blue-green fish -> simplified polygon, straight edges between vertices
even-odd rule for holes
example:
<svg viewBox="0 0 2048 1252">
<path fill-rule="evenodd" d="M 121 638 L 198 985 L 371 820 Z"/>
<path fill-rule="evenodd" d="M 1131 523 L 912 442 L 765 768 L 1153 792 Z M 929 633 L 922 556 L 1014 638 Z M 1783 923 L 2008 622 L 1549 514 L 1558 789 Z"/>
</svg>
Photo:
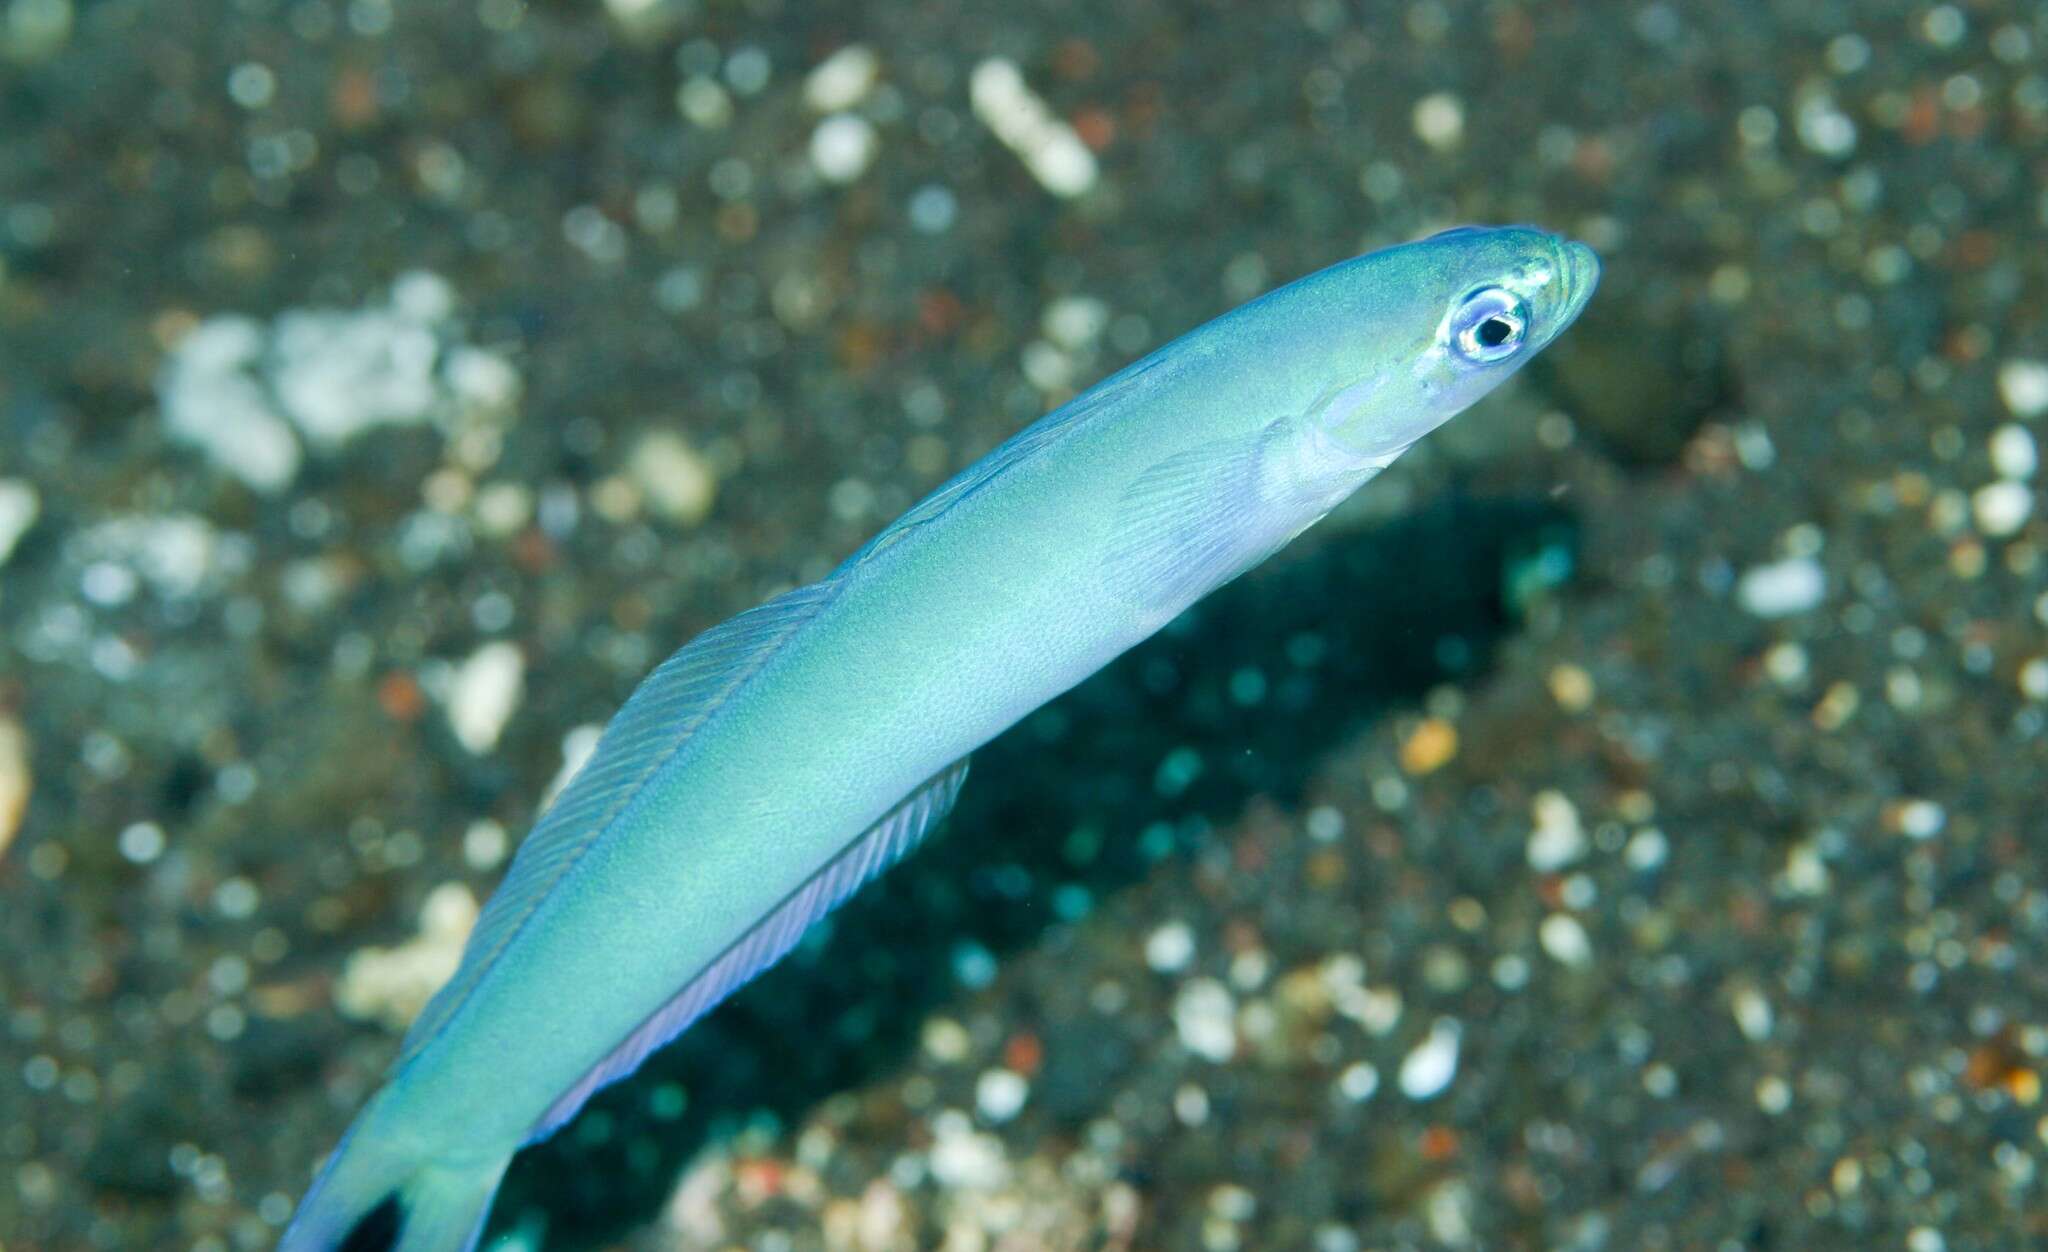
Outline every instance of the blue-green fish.
<svg viewBox="0 0 2048 1252">
<path fill-rule="evenodd" d="M 654 671 L 622 706 L 588 761 L 529 834 L 471 936 L 459 968 L 412 1027 L 388 1076 L 317 1178 L 282 1241 L 284 1252 L 450 1252 L 472 1247 L 508 1161 L 790 949 L 810 925 L 916 846 L 949 809 L 966 776 L 968 754 L 1287 543 L 1430 432 L 1502 382 L 1576 318 L 1596 285 L 1600 265 L 1589 247 L 1533 228 L 1463 228 L 1340 263 L 1260 297 L 1157 350 L 1033 423 L 919 502 L 821 581 L 786 593 L 698 636 Z"/>
</svg>

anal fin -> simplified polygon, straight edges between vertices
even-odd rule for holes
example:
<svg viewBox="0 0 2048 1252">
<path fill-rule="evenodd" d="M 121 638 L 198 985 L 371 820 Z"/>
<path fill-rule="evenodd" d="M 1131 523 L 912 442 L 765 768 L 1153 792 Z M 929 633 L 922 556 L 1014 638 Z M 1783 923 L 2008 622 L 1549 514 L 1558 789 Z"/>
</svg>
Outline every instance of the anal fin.
<svg viewBox="0 0 2048 1252">
<path fill-rule="evenodd" d="M 967 775 L 968 759 L 963 757 L 905 798 L 884 817 L 801 884 L 681 988 L 573 1086 L 562 1094 L 535 1124 L 529 1141 L 544 1138 L 570 1119 L 596 1090 L 631 1073 L 651 1052 L 671 1040 L 733 992 L 787 954 L 809 927 L 918 846 L 951 808 Z"/>
</svg>

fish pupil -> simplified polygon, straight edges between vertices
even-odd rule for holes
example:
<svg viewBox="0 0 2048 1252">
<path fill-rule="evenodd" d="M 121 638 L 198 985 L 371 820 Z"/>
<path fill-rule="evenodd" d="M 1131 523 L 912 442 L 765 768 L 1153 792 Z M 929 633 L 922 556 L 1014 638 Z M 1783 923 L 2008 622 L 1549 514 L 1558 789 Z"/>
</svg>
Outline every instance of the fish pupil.
<svg viewBox="0 0 2048 1252">
<path fill-rule="evenodd" d="M 1515 331 L 1513 325 L 1504 319 L 1492 316 L 1481 323 L 1478 329 L 1477 337 L 1480 343 L 1487 347 L 1498 347 L 1507 341 Z"/>
</svg>

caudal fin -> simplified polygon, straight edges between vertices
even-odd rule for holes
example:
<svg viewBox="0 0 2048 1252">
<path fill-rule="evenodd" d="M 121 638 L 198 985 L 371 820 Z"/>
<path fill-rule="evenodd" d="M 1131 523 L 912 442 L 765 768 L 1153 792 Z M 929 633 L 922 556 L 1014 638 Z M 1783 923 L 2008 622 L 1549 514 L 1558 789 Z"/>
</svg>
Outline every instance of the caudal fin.
<svg viewBox="0 0 2048 1252">
<path fill-rule="evenodd" d="M 281 1241 L 278 1252 L 470 1252 L 474 1247 L 510 1157 L 456 1162 L 407 1155 L 396 1143 L 380 1142 L 375 1126 L 359 1123 L 344 1138 L 307 1192 Z"/>
</svg>

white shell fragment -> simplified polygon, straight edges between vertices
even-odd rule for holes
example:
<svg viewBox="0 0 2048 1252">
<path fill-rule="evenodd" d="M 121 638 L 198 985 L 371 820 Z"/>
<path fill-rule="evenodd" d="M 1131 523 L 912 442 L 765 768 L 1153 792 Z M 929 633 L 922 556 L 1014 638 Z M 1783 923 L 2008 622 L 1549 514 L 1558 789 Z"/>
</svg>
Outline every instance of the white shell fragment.
<svg viewBox="0 0 2048 1252">
<path fill-rule="evenodd" d="M 809 157 L 820 176 L 828 182 L 839 184 L 852 183 L 869 169 L 879 151 L 880 144 L 878 132 L 867 119 L 853 113 L 837 113 L 823 119 L 813 132 L 809 145 Z"/>
<path fill-rule="evenodd" d="M 1432 148 L 1445 151 L 1456 146 L 1462 141 L 1464 130 L 1464 109 L 1457 97 L 1445 92 L 1438 92 L 1423 97 L 1414 105 L 1412 123 L 1417 136 Z"/>
<path fill-rule="evenodd" d="M 682 438 L 670 432 L 658 431 L 645 436 L 635 447 L 627 467 L 632 480 L 652 508 L 666 519 L 685 527 L 697 526 L 709 515 L 716 497 L 717 478 L 709 462 Z"/>
<path fill-rule="evenodd" d="M 1997 538 L 2009 536 L 2018 531 L 2031 516 L 2034 506 L 2033 492 L 2027 484 L 2009 478 L 1980 487 L 1971 497 L 1971 509 L 1977 530 L 1988 537 Z"/>
<path fill-rule="evenodd" d="M 1399 1070 L 1398 1084 L 1404 1095 L 1416 1101 L 1428 1100 L 1442 1093 L 1454 1078 L 1458 1067 L 1462 1027 L 1454 1018 L 1439 1018 L 1425 1037 L 1404 1059 Z"/>
<path fill-rule="evenodd" d="M 1056 195 L 1073 198 L 1089 190 L 1098 178 L 1098 166 L 1092 152 L 1073 129 L 1054 114 L 1044 100 L 1031 91 L 1017 65 L 1006 58 L 990 58 L 976 67 L 970 81 L 971 109 L 1003 145 L 1018 155 L 1037 182 Z"/>
<path fill-rule="evenodd" d="M 1161 925 L 1148 936 L 1145 946 L 1145 958 L 1149 967 L 1160 973 L 1175 973 L 1186 968 L 1195 954 L 1195 942 L 1192 931 L 1185 923 L 1176 921 Z"/>
<path fill-rule="evenodd" d="M 1358 1061 L 1350 1065 L 1338 1076 L 1337 1089 L 1344 1099 L 1355 1102 L 1362 1102 L 1371 1098 L 1379 1088 L 1380 1078 L 1378 1071 L 1370 1062 Z"/>
<path fill-rule="evenodd" d="M 1900 805 L 1897 811 L 1897 820 L 1901 833 L 1914 840 L 1928 840 L 1940 833 L 1946 823 L 1946 812 L 1943 806 L 1933 801 L 1917 798 L 1907 800 Z"/>
<path fill-rule="evenodd" d="M 278 493 L 294 480 L 307 453 L 329 453 L 377 426 L 434 423 L 450 428 L 470 419 L 503 417 L 519 397 L 520 379 L 512 364 L 494 352 L 462 342 L 455 323 L 456 295 L 446 279 L 425 270 L 399 275 L 386 298 L 352 309 L 312 308 L 288 309 L 268 324 L 233 313 L 208 318 L 177 342 L 157 379 L 158 400 L 168 430 L 259 493 Z"/>
<path fill-rule="evenodd" d="M 948 1109 L 931 1119 L 935 1142 L 929 1154 L 931 1176 L 944 1187 L 964 1191 L 989 1191 L 1003 1186 L 1009 1179 L 1010 1169 L 1002 1142 L 992 1135 L 975 1131 L 970 1120 L 960 1110 Z"/>
<path fill-rule="evenodd" d="M 1189 1052 L 1217 1064 L 1228 1061 L 1236 1054 L 1237 1034 L 1234 1020 L 1236 1009 L 1234 998 L 1222 983 L 1210 978 L 1197 978 L 1189 981 L 1181 990 L 1174 1003 L 1173 1016 L 1179 1040 Z"/>
<path fill-rule="evenodd" d="M 419 935 L 393 948 L 368 947 L 351 955 L 335 993 L 337 1006 L 347 1017 L 380 1020 L 391 1030 L 404 1030 L 416 1018 L 432 995 L 453 975 L 480 908 L 466 885 L 450 882 L 434 888 L 422 905 Z"/>
<path fill-rule="evenodd" d="M 1770 1038 L 1774 1025 L 1774 1014 L 1769 1000 L 1755 987 L 1745 985 L 1735 991 L 1731 1000 L 1731 1012 L 1741 1033 L 1750 1041 L 1759 1042 Z"/>
<path fill-rule="evenodd" d="M 1029 1083 L 1024 1077 L 1009 1069 L 997 1067 L 986 1070 L 980 1075 L 976 1085 L 976 1108 L 988 1122 L 999 1124 L 1011 1120 L 1021 1111 L 1029 1095 Z"/>
<path fill-rule="evenodd" d="M 1998 428 L 1993 434 L 1990 444 L 1990 458 L 1994 471 L 2002 478 L 2020 480 L 2031 478 L 2038 468 L 2038 451 L 2035 439 L 2031 432 L 2019 424 L 2009 423 Z"/>
<path fill-rule="evenodd" d="M 6 563 L 20 539 L 36 521 L 40 510 L 39 496 L 35 488 L 25 480 L 0 480 L 0 566 Z"/>
<path fill-rule="evenodd" d="M 1590 964 L 1593 954 L 1592 944 L 1582 924 L 1570 914 L 1559 912 L 1548 915 L 1539 926 L 1538 938 L 1546 953 L 1562 964 L 1573 967 L 1582 967 Z"/>
<path fill-rule="evenodd" d="M 1826 592 L 1825 572 L 1813 557 L 1799 556 L 1752 568 L 1743 574 L 1736 587 L 1737 602 L 1752 615 L 1764 618 L 1781 618 L 1809 611 L 1820 604 Z"/>
<path fill-rule="evenodd" d="M 1588 843 L 1577 809 L 1561 791 L 1545 790 L 1537 795 L 1532 804 L 1533 829 L 1527 841 L 1526 856 L 1531 869 L 1547 873 L 1562 869 L 1586 855 Z"/>
<path fill-rule="evenodd" d="M 457 740 L 471 753 L 481 755 L 495 747 L 504 727 L 519 702 L 523 691 L 523 657 L 516 645 L 502 640 L 484 644 L 457 668 L 448 698 L 448 718 Z"/>
<path fill-rule="evenodd" d="M 871 47 L 855 43 L 838 49 L 813 69 L 806 79 L 804 87 L 805 102 L 817 113 L 833 113 L 852 108 L 866 98 L 878 81 L 881 61 Z"/>
<path fill-rule="evenodd" d="M 29 740 L 24 730 L 13 721 L 0 716 L 0 856 L 4 854 L 21 826 L 32 789 L 32 778 L 29 761 Z"/>
<path fill-rule="evenodd" d="M 2008 410 L 2017 418 L 2032 419 L 2048 412 L 2048 361 L 2025 359 L 2013 359 L 2002 364 L 1997 375 L 1998 389 Z"/>
</svg>

